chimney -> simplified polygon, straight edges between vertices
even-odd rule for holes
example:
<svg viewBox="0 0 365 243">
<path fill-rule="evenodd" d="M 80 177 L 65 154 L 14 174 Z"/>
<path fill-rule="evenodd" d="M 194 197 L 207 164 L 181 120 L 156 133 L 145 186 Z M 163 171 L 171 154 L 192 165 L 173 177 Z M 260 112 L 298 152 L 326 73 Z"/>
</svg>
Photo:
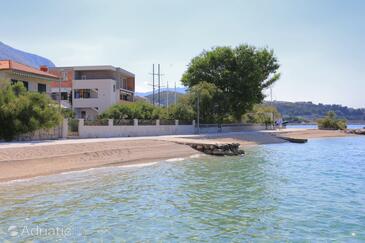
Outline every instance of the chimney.
<svg viewBox="0 0 365 243">
<path fill-rule="evenodd" d="M 40 70 L 44 72 L 48 72 L 48 67 L 44 65 L 42 65 L 41 67 L 40 65 Z"/>
</svg>

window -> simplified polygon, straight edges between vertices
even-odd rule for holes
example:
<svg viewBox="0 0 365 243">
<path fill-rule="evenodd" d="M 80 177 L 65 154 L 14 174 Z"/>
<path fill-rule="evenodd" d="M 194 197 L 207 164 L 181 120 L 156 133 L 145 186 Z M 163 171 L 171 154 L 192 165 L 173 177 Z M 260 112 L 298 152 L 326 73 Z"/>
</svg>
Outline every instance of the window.
<svg viewBox="0 0 365 243">
<path fill-rule="evenodd" d="M 120 96 L 120 100 L 131 101 L 132 99 L 131 100 L 131 95 L 129 95 L 125 93 L 121 93 Z"/>
<path fill-rule="evenodd" d="M 82 75 L 81 78 L 82 80 L 86 80 L 86 78 L 87 80 L 86 75 Z"/>
<path fill-rule="evenodd" d="M 68 100 L 68 93 L 66 92 L 61 92 L 61 100 Z"/>
<path fill-rule="evenodd" d="M 113 92 L 117 91 L 116 90 L 116 85 L 113 85 Z"/>
<path fill-rule="evenodd" d="M 98 89 L 75 89 L 74 92 L 74 98 L 77 99 L 84 98 L 82 99 L 94 98 L 98 98 Z"/>
<path fill-rule="evenodd" d="M 59 100 L 59 93 L 57 92 L 52 92 L 51 94 L 51 98 L 54 100 Z M 61 92 L 61 100 L 68 100 L 68 93 L 66 92 Z"/>
<path fill-rule="evenodd" d="M 42 84 L 38 83 L 38 92 L 43 93 L 47 91 L 46 84 Z"/>
</svg>

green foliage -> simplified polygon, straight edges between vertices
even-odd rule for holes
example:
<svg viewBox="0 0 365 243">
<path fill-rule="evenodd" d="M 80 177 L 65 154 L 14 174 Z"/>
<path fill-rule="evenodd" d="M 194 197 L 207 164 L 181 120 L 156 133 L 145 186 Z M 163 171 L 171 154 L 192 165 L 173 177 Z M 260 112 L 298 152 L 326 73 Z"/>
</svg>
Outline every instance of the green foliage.
<svg viewBox="0 0 365 243">
<path fill-rule="evenodd" d="M 199 99 L 200 120 L 207 123 L 222 122 L 224 115 L 218 115 L 223 113 L 219 108 L 223 106 L 219 106 L 219 98 L 221 91 L 214 84 L 203 81 L 191 87 L 187 96 L 189 100 L 188 103 L 194 110 L 196 114 L 198 106 L 198 97 Z"/>
<path fill-rule="evenodd" d="M 118 120 L 129 119 L 141 119 L 146 120 L 157 119 L 176 120 L 174 119 L 183 120 L 187 120 L 192 121 L 194 118 L 194 112 L 191 107 L 183 102 L 180 102 L 176 105 L 169 106 L 168 108 L 164 107 L 156 107 L 151 104 L 144 101 L 140 101 L 132 103 L 125 103 L 117 104 L 111 107 L 99 116 L 99 119 L 105 119 L 105 118 Z"/>
<path fill-rule="evenodd" d="M 191 121 L 195 119 L 195 113 L 193 108 L 188 104 L 185 104 L 180 102 L 176 104 L 178 105 L 174 105 L 170 107 L 169 108 L 169 113 L 168 111 L 169 117 L 170 119 L 184 121 Z"/>
<path fill-rule="evenodd" d="M 156 109 L 153 105 L 144 101 L 137 101 L 139 102 L 129 103 L 123 103 L 114 105 L 108 109 L 98 117 L 101 119 L 106 119 L 104 118 L 120 120 L 127 119 L 143 119 L 147 120 L 154 119 L 158 118 L 158 112 L 154 110 Z"/>
<path fill-rule="evenodd" d="M 198 56 L 192 59 L 187 70 L 182 77 L 182 83 L 191 88 L 202 82 L 206 82 L 215 85 L 216 91 L 211 102 L 210 110 L 213 116 L 219 117 L 218 120 L 223 120 L 230 116 L 238 120 L 243 114 L 252 109 L 253 105 L 262 102 L 265 96 L 262 91 L 274 83 L 281 76 L 277 72 L 279 65 L 277 60 L 272 51 L 265 48 L 261 49 L 246 45 L 241 45 L 235 48 L 227 47 L 216 47 L 209 51 L 205 51 Z"/>
<path fill-rule="evenodd" d="M 319 118 L 324 117 L 330 111 L 334 111 L 339 118 L 343 118 L 349 120 L 365 120 L 365 108 L 360 109 L 356 109 L 344 106 L 339 105 L 335 105 L 315 104 L 311 102 L 292 102 L 274 101 L 273 104 L 278 110 L 285 118 L 285 120 L 293 120 L 296 116 L 300 119 L 307 120 L 315 120 Z"/>
<path fill-rule="evenodd" d="M 33 132 L 39 129 L 47 128 L 51 128 L 59 124 L 61 117 L 57 107 L 51 99 L 45 94 L 34 92 L 27 92 L 22 83 L 18 83 L 13 85 L 4 85 L 0 90 L 0 138 L 4 139 L 8 141 L 13 140 L 15 137 L 26 133 Z"/>
<path fill-rule="evenodd" d="M 311 121 L 302 117 L 298 116 L 300 117 L 294 116 L 287 116 L 286 118 L 285 116 L 285 121 L 287 121 L 289 123 L 310 123 Z"/>
<path fill-rule="evenodd" d="M 281 116 L 280 114 L 275 107 L 263 104 L 257 104 L 256 106 L 255 104 L 251 112 L 249 112 L 242 116 L 242 121 L 246 123 L 263 124 L 267 125 L 272 124 L 273 124 L 275 120 L 279 119 Z"/>
<path fill-rule="evenodd" d="M 73 118 L 71 119 L 75 118 L 75 112 L 70 109 L 62 108 L 61 113 L 64 118 Z"/>
<path fill-rule="evenodd" d="M 319 129 L 328 129 L 343 130 L 347 128 L 347 124 L 346 120 L 342 119 L 337 119 L 336 117 L 336 113 L 332 111 L 331 111 L 327 113 L 327 116 L 321 119 L 318 119 L 317 122 Z"/>
</svg>

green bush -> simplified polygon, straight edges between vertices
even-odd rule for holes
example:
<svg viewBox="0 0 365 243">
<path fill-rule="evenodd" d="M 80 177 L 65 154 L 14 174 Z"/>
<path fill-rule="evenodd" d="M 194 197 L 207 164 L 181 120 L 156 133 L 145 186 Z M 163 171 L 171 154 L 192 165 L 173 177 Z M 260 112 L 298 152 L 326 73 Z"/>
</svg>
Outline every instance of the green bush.
<svg viewBox="0 0 365 243">
<path fill-rule="evenodd" d="M 75 112 L 73 110 L 65 108 L 62 108 L 61 113 L 64 118 L 70 118 L 74 119 L 75 117 Z"/>
<path fill-rule="evenodd" d="M 124 120 L 134 119 L 149 120 L 161 119 L 168 120 L 185 120 L 192 121 L 194 118 L 194 111 L 191 106 L 183 103 L 179 103 L 176 105 L 172 105 L 168 107 L 156 107 L 151 104 L 144 101 L 140 101 L 132 103 L 123 103 L 114 105 L 108 109 L 97 118 L 102 119 L 113 119 L 117 121 Z"/>
<path fill-rule="evenodd" d="M 274 106 L 271 106 L 263 104 L 255 104 L 251 112 L 247 113 L 242 116 L 242 122 L 246 123 L 261 124 L 269 125 L 274 123 L 274 121 L 282 117 L 281 116 L 281 115 Z"/>
<path fill-rule="evenodd" d="M 0 90 L 0 138 L 9 141 L 22 134 L 33 132 L 39 129 L 51 128 L 58 125 L 61 120 L 61 115 L 56 104 L 45 94 L 34 92 L 27 92 L 22 83 L 18 83 L 13 85 L 4 85 Z"/>
<path fill-rule="evenodd" d="M 113 119 L 117 120 L 132 119 L 143 119 L 147 120 L 154 119 L 158 118 L 158 113 L 156 113 L 155 109 L 156 109 L 152 104 L 142 101 L 137 101 L 139 102 L 129 103 L 123 103 L 114 105 L 101 114 L 98 118 L 101 119 Z"/>
<path fill-rule="evenodd" d="M 347 128 L 347 124 L 346 120 L 342 119 L 337 119 L 336 117 L 336 113 L 331 111 L 332 112 L 328 112 L 327 116 L 321 119 L 319 119 L 317 120 L 317 124 L 319 129 L 328 129 L 339 130 L 343 130 Z"/>
</svg>

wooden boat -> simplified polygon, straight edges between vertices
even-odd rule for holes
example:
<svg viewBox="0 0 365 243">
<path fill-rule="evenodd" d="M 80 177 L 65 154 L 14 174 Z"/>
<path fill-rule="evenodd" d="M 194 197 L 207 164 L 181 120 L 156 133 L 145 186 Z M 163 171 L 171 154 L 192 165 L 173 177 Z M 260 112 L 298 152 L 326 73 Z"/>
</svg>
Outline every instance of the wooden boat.
<svg viewBox="0 0 365 243">
<path fill-rule="evenodd" d="M 296 138 L 289 137 L 277 136 L 280 138 L 293 143 L 304 143 L 308 142 L 308 139 L 304 139 Z"/>
</svg>

